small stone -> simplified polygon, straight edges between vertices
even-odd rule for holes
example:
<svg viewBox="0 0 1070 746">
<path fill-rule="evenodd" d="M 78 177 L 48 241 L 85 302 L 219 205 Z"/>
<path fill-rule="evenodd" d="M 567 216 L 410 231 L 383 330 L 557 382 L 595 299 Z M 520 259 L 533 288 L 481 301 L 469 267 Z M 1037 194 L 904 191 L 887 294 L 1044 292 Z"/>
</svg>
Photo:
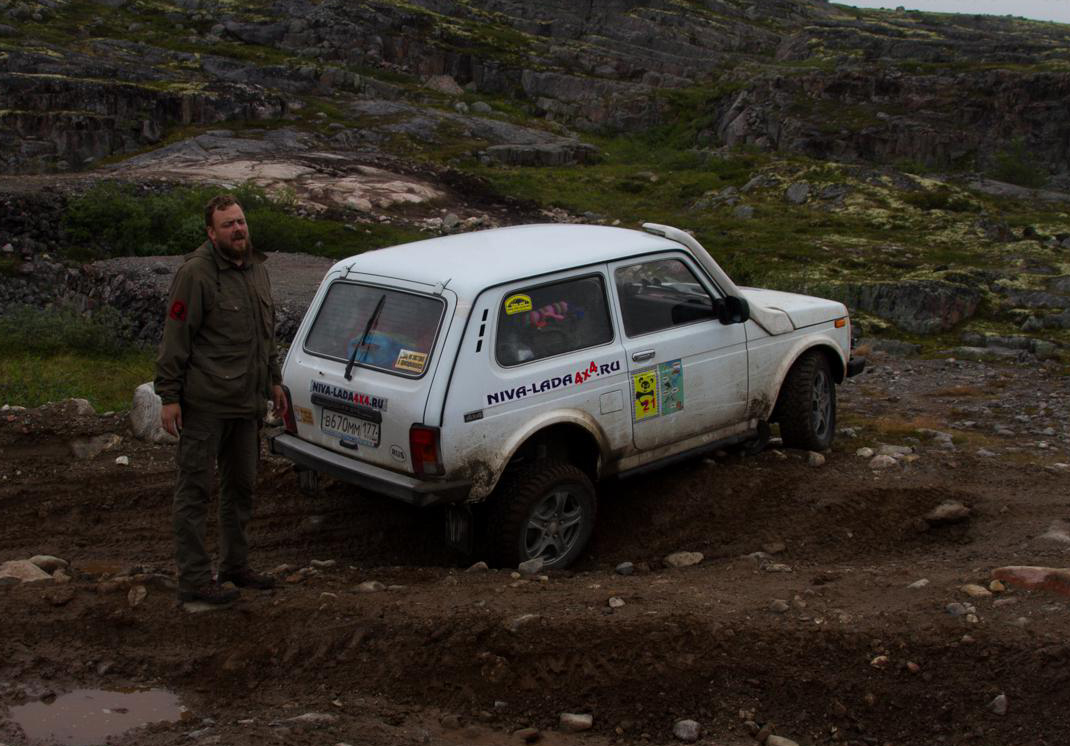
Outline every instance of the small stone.
<svg viewBox="0 0 1070 746">
<path fill-rule="evenodd" d="M 614 609 L 621 608 L 625 606 L 625 601 L 619 597 L 611 597 L 608 601 L 608 606 Z"/>
<path fill-rule="evenodd" d="M 915 674 L 919 673 L 921 669 L 917 663 L 910 661 L 908 661 L 906 665 L 907 669 L 910 673 Z"/>
<path fill-rule="evenodd" d="M 971 514 L 971 510 L 960 502 L 951 500 L 942 502 L 925 515 L 925 520 L 933 524 L 940 524 L 960 522 L 969 518 Z"/>
<path fill-rule="evenodd" d="M 785 613 L 789 610 L 790 606 L 786 600 L 780 599 L 773 599 L 769 605 L 769 611 L 779 614 Z"/>
<path fill-rule="evenodd" d="M 533 575 L 537 574 L 542 570 L 545 563 L 544 559 L 541 557 L 536 557 L 520 563 L 517 568 L 520 573 L 528 575 Z"/>
<path fill-rule="evenodd" d="M 369 593 L 383 591 L 385 590 L 385 585 L 379 581 L 373 580 L 363 582 L 357 587 L 357 591 L 361 593 Z"/>
<path fill-rule="evenodd" d="M 67 568 L 69 563 L 65 560 L 51 555 L 35 555 L 28 560 L 29 562 L 48 573 L 53 573 L 58 570 Z"/>
<path fill-rule="evenodd" d="M 912 583 L 907 586 L 908 589 L 920 589 L 926 587 L 930 582 L 927 578 L 922 578 Z"/>
<path fill-rule="evenodd" d="M 23 583 L 47 581 L 51 581 L 52 578 L 50 574 L 29 560 L 12 560 L 0 564 L 0 578 L 13 578 Z"/>
<path fill-rule="evenodd" d="M 333 559 L 327 560 L 320 560 L 314 559 L 310 561 L 310 566 L 317 569 L 328 569 L 337 566 L 337 561 Z"/>
<path fill-rule="evenodd" d="M 1005 694 L 1001 694 L 995 697 L 988 705 L 988 709 L 998 716 L 1002 716 L 1006 715 L 1008 708 L 1008 700 Z"/>
<path fill-rule="evenodd" d="M 478 561 L 466 569 L 465 572 L 469 573 L 484 572 L 489 570 L 488 564 L 484 561 Z"/>
<path fill-rule="evenodd" d="M 128 466 L 130 463 L 129 457 L 124 455 L 116 457 L 115 462 L 116 465 L 124 466 Z"/>
<path fill-rule="evenodd" d="M 775 573 L 789 573 L 793 572 L 793 568 L 789 565 L 781 563 L 766 563 L 760 566 L 764 572 Z"/>
<path fill-rule="evenodd" d="M 535 728 L 527 727 L 529 728 L 523 728 L 513 732 L 512 737 L 526 743 L 534 743 L 541 739 L 541 734 L 539 730 Z"/>
<path fill-rule="evenodd" d="M 72 576 L 64 569 L 59 569 L 53 573 L 52 578 L 54 583 L 59 585 L 68 584 L 73 580 Z"/>
<path fill-rule="evenodd" d="M 797 742 L 781 736 L 771 735 L 765 740 L 764 746 L 798 746 Z"/>
<path fill-rule="evenodd" d="M 634 566 L 632 562 L 625 561 L 616 566 L 615 571 L 618 575 L 628 576 L 634 574 Z"/>
<path fill-rule="evenodd" d="M 953 616 L 964 616 L 968 613 L 965 605 L 958 602 L 952 602 L 945 607 L 946 611 Z"/>
<path fill-rule="evenodd" d="M 698 740 L 700 736 L 700 726 L 698 722 L 688 719 L 676 721 L 673 728 L 673 734 L 678 740 L 688 743 L 692 743 Z"/>
<path fill-rule="evenodd" d="M 897 463 L 896 459 L 888 455 L 877 455 L 872 458 L 869 463 L 869 467 L 873 470 L 883 470 L 895 466 Z"/>
<path fill-rule="evenodd" d="M 864 458 L 871 458 L 874 456 L 874 452 L 872 448 L 866 447 L 862 447 L 857 449 L 855 453 L 856 456 Z"/>
<path fill-rule="evenodd" d="M 331 724 L 337 722 L 338 716 L 330 713 L 308 712 L 288 719 L 287 722 L 307 724 Z"/>
<path fill-rule="evenodd" d="M 503 627 L 509 632 L 514 634 L 518 633 L 520 629 L 526 625 L 539 619 L 539 615 L 531 613 L 526 613 L 503 622 Z"/>
<path fill-rule="evenodd" d="M 135 585 L 129 591 L 127 597 L 129 606 L 134 609 L 141 604 L 147 596 L 148 592 L 146 587 L 143 585 Z"/>
<path fill-rule="evenodd" d="M 824 465 L 826 461 L 825 456 L 820 453 L 812 451 L 808 453 L 808 465 L 811 467 L 820 467 Z"/>
<path fill-rule="evenodd" d="M 909 446 L 902 446 L 883 444 L 878 447 L 876 454 L 879 456 L 890 456 L 896 459 L 902 458 L 913 453 L 914 449 Z"/>
<path fill-rule="evenodd" d="M 680 568 L 696 565 L 704 560 L 704 555 L 699 552 L 680 551 L 671 554 L 666 557 L 664 561 L 669 567 Z"/>
<path fill-rule="evenodd" d="M 975 452 L 978 457 L 987 458 L 995 457 L 996 455 L 995 453 L 987 449 L 984 448 L 980 448 Z"/>
<path fill-rule="evenodd" d="M 1019 602 L 1019 598 L 1015 596 L 997 598 L 993 602 L 993 607 L 1000 608 L 1016 604 Z"/>
<path fill-rule="evenodd" d="M 992 593 L 1001 593 L 1005 591 L 1006 587 L 999 579 L 990 581 L 988 588 Z"/>
<path fill-rule="evenodd" d="M 593 726 L 593 716 L 589 714 L 562 713 L 559 720 L 560 726 L 563 730 L 571 732 L 580 732 L 588 730 Z"/>
<path fill-rule="evenodd" d="M 445 728 L 449 730 L 456 730 L 460 728 L 462 724 L 460 718 L 455 714 L 447 714 L 440 719 L 440 724 Z"/>
<path fill-rule="evenodd" d="M 879 655 L 874 658 L 870 661 L 870 665 L 875 668 L 883 670 L 889 665 L 890 661 L 889 657 L 886 655 Z"/>
<path fill-rule="evenodd" d="M 962 592 L 973 598 L 986 598 L 991 597 L 992 593 L 985 587 L 975 584 L 966 584 L 961 587 Z"/>
</svg>

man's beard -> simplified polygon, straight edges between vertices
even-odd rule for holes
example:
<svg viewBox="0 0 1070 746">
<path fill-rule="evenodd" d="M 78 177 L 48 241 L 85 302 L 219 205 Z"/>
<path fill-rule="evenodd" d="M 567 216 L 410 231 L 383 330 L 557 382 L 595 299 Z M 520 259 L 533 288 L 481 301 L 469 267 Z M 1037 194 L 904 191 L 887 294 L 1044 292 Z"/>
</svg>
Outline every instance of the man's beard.
<svg viewBox="0 0 1070 746">
<path fill-rule="evenodd" d="M 220 251 L 227 259 L 235 261 L 241 261 L 252 252 L 253 246 L 251 238 L 248 234 L 244 237 L 244 248 L 237 248 L 229 241 L 219 241 L 217 245 Z"/>
</svg>

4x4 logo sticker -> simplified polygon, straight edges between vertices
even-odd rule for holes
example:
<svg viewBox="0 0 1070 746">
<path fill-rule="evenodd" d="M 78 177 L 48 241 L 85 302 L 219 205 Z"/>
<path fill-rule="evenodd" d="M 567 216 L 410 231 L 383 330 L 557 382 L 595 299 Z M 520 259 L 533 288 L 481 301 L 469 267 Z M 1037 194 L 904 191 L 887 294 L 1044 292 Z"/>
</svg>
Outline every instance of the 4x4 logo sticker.
<svg viewBox="0 0 1070 746">
<path fill-rule="evenodd" d="M 564 387 L 581 385 L 591 379 L 609 375 L 621 371 L 621 363 L 618 359 L 609 363 L 598 364 L 592 361 L 589 365 L 576 371 L 565 375 L 545 378 L 541 380 L 486 395 L 486 406 L 491 406 L 559 389 Z"/>
<path fill-rule="evenodd" d="M 386 412 L 388 400 L 384 398 L 346 389 L 319 381 L 310 381 L 310 391 L 315 394 L 320 394 L 344 402 L 366 406 Z"/>
<path fill-rule="evenodd" d="M 527 312 L 532 310 L 532 302 L 530 297 L 523 294 L 517 294 L 509 297 L 504 301 L 504 308 L 507 315 L 514 315 L 518 313 Z"/>
</svg>

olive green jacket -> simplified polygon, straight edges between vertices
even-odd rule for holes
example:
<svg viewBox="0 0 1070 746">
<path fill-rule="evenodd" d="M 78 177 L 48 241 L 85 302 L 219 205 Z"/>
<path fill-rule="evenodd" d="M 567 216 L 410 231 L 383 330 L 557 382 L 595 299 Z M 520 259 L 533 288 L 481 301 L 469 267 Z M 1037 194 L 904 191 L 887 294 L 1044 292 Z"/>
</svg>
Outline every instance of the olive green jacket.
<svg viewBox="0 0 1070 746">
<path fill-rule="evenodd" d="M 254 250 L 240 268 L 233 265 L 208 240 L 187 257 L 176 273 L 170 290 L 163 335 L 156 362 L 155 390 L 165 404 L 180 403 L 182 407 L 225 417 L 263 417 L 273 384 L 282 383 L 274 333 L 274 308 L 264 255 Z"/>
</svg>

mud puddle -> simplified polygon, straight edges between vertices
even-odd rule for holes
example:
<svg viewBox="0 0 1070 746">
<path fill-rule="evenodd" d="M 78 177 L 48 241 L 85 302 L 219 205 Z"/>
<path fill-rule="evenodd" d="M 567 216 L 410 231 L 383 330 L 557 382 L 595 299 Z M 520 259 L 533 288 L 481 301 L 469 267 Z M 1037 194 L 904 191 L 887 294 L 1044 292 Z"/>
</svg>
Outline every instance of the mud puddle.
<svg viewBox="0 0 1070 746">
<path fill-rule="evenodd" d="M 20 727 L 31 744 L 67 746 L 96 746 L 131 729 L 162 721 L 174 722 L 186 717 L 186 709 L 181 704 L 177 695 L 163 689 L 145 689 L 118 691 L 95 689 L 79 689 L 61 695 L 47 702 L 40 701 L 12 707 L 8 717 Z"/>
</svg>

